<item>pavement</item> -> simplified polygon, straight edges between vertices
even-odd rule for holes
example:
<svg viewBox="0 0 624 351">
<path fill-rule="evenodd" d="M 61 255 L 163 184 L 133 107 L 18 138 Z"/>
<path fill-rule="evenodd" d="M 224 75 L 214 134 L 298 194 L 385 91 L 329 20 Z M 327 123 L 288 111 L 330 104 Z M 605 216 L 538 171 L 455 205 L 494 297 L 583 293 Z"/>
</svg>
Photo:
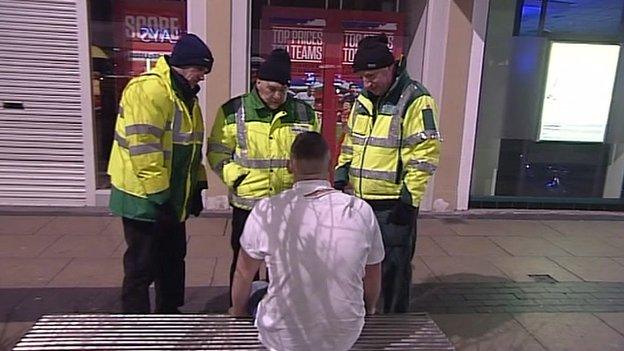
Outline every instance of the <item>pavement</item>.
<svg viewBox="0 0 624 351">
<path fill-rule="evenodd" d="M 428 312 L 458 350 L 624 350 L 624 214 L 606 213 L 515 211 L 470 211 L 460 214 L 422 214 L 419 223 L 416 255 L 414 259 L 412 310 Z M 125 249 L 120 220 L 109 215 L 105 209 L 80 209 L 32 210 L 21 208 L 0 208 L 0 350 L 9 350 L 43 313 L 120 312 L 119 296 L 122 277 L 121 259 Z M 187 291 L 184 312 L 224 312 L 227 306 L 228 274 L 231 252 L 229 246 L 230 221 L 227 213 L 212 213 L 188 220 Z"/>
</svg>

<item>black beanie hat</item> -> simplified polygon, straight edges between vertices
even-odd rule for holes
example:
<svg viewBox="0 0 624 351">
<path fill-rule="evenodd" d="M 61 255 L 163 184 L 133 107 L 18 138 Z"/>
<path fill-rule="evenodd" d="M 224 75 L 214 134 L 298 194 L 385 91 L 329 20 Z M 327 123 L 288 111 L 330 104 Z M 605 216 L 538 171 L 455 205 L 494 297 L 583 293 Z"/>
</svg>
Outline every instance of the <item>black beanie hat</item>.
<svg viewBox="0 0 624 351">
<path fill-rule="evenodd" d="M 210 73 L 214 60 L 211 52 L 207 45 L 197 36 L 194 34 L 188 33 L 185 34 L 178 40 L 173 49 L 169 62 L 171 66 L 181 67 L 188 66 L 199 66 L 206 67 Z"/>
<path fill-rule="evenodd" d="M 258 71 L 258 78 L 264 80 L 277 82 L 284 85 L 289 85 L 291 78 L 291 62 L 290 57 L 287 51 L 283 49 L 275 49 L 270 54 L 266 61 L 261 65 Z"/>
<path fill-rule="evenodd" d="M 384 34 L 365 37 L 359 41 L 353 64 L 353 71 L 356 72 L 366 70 L 373 70 L 389 66 L 395 63 L 395 59 L 388 46 L 388 37 Z"/>
</svg>

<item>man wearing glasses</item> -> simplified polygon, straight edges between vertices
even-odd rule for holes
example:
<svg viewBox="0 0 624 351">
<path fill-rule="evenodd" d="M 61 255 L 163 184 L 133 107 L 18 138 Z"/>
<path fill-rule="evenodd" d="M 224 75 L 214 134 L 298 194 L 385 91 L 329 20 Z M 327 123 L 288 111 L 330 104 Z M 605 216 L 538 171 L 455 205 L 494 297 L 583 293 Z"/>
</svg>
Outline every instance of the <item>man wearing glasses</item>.
<svg viewBox="0 0 624 351">
<path fill-rule="evenodd" d="M 231 244 L 233 251 L 233 259 L 230 271 L 230 287 L 240 248 L 240 238 L 246 221 L 254 205 L 260 200 L 279 193 L 292 187 L 294 180 L 287 168 L 291 145 L 299 133 L 319 130 L 317 119 L 313 110 L 308 104 L 289 95 L 288 88 L 291 78 L 291 66 L 290 57 L 284 49 L 275 49 L 261 66 L 252 92 L 234 98 L 222 105 L 219 109 L 208 142 L 208 158 L 211 168 L 219 176 L 229 189 L 229 201 L 233 209 Z"/>
</svg>

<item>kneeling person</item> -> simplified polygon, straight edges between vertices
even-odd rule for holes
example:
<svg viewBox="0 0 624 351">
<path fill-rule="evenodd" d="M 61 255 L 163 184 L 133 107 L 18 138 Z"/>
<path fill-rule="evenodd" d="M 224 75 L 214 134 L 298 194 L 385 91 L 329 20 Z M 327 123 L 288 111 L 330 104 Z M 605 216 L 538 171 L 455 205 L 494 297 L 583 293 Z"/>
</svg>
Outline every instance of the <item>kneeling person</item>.
<svg viewBox="0 0 624 351">
<path fill-rule="evenodd" d="M 379 295 L 381 275 L 380 268 L 384 255 L 383 244 L 379 227 L 371 207 L 362 200 L 333 189 L 328 181 L 329 151 L 327 144 L 317 132 L 306 132 L 297 136 L 292 146 L 289 168 L 293 172 L 296 182 L 293 188 L 275 196 L 262 200 L 253 208 L 240 240 L 241 246 L 233 282 L 231 315 L 249 315 L 249 297 L 253 278 L 261 263 L 265 262 L 271 278 L 266 294 L 257 307 L 256 320 L 260 340 L 267 348 L 275 350 L 348 350 L 355 343 L 363 327 L 365 313 L 373 314 Z"/>
</svg>

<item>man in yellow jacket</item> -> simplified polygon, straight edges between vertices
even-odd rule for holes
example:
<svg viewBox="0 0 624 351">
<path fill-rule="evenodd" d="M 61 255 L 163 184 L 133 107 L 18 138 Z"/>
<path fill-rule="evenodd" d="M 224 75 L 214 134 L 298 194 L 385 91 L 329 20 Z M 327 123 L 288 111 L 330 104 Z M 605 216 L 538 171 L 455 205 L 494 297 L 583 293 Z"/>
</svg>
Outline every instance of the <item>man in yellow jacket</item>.
<svg viewBox="0 0 624 351">
<path fill-rule="evenodd" d="M 122 289 L 122 308 L 124 313 L 150 313 L 148 286 L 155 282 L 157 313 L 179 313 L 178 309 L 184 302 L 186 239 L 185 222 L 190 214 L 198 216 L 203 208 L 201 191 L 207 187 L 204 167 L 201 161 L 204 136 L 203 119 L 196 95 L 200 89 L 198 85 L 211 70 L 214 58 L 204 42 L 194 34 L 186 34 L 179 39 L 171 54 L 159 58 L 154 69 L 131 80 L 125 88 L 121 98 L 115 129 L 115 136 L 108 169 L 112 184 L 110 206 L 112 212 L 122 217 L 125 239 L 128 247 L 124 256 L 124 277 Z"/>
<path fill-rule="evenodd" d="M 233 260 L 230 271 L 230 287 L 236 265 L 240 245 L 239 241 L 247 218 L 254 204 L 261 199 L 277 194 L 292 187 L 294 180 L 287 168 L 291 145 L 298 134 L 307 131 L 319 131 L 318 123 L 314 112 L 308 104 L 289 95 L 288 88 L 291 77 L 291 64 L 289 54 L 284 49 L 275 49 L 259 69 L 254 88 L 251 92 L 234 98 L 222 105 L 219 109 L 208 142 L 208 160 L 212 169 L 229 188 L 229 200 L 233 210 L 231 245 L 233 250 Z"/>
<path fill-rule="evenodd" d="M 384 312 L 406 312 L 409 307 L 409 291 L 411 283 L 411 260 L 414 254 L 416 239 L 416 220 L 418 209 L 428 181 L 438 165 L 440 140 L 437 125 L 437 107 L 432 97 L 421 84 L 410 79 L 405 70 L 404 60 L 396 62 L 388 47 L 388 40 L 385 35 L 366 37 L 360 41 L 354 60 L 353 69 L 363 80 L 364 89 L 354 102 L 348 121 L 348 131 L 342 144 L 333 186 L 342 190 L 350 183 L 356 195 L 369 203 L 376 214 L 381 230 L 386 254 L 382 266 L 382 296 Z"/>
</svg>

